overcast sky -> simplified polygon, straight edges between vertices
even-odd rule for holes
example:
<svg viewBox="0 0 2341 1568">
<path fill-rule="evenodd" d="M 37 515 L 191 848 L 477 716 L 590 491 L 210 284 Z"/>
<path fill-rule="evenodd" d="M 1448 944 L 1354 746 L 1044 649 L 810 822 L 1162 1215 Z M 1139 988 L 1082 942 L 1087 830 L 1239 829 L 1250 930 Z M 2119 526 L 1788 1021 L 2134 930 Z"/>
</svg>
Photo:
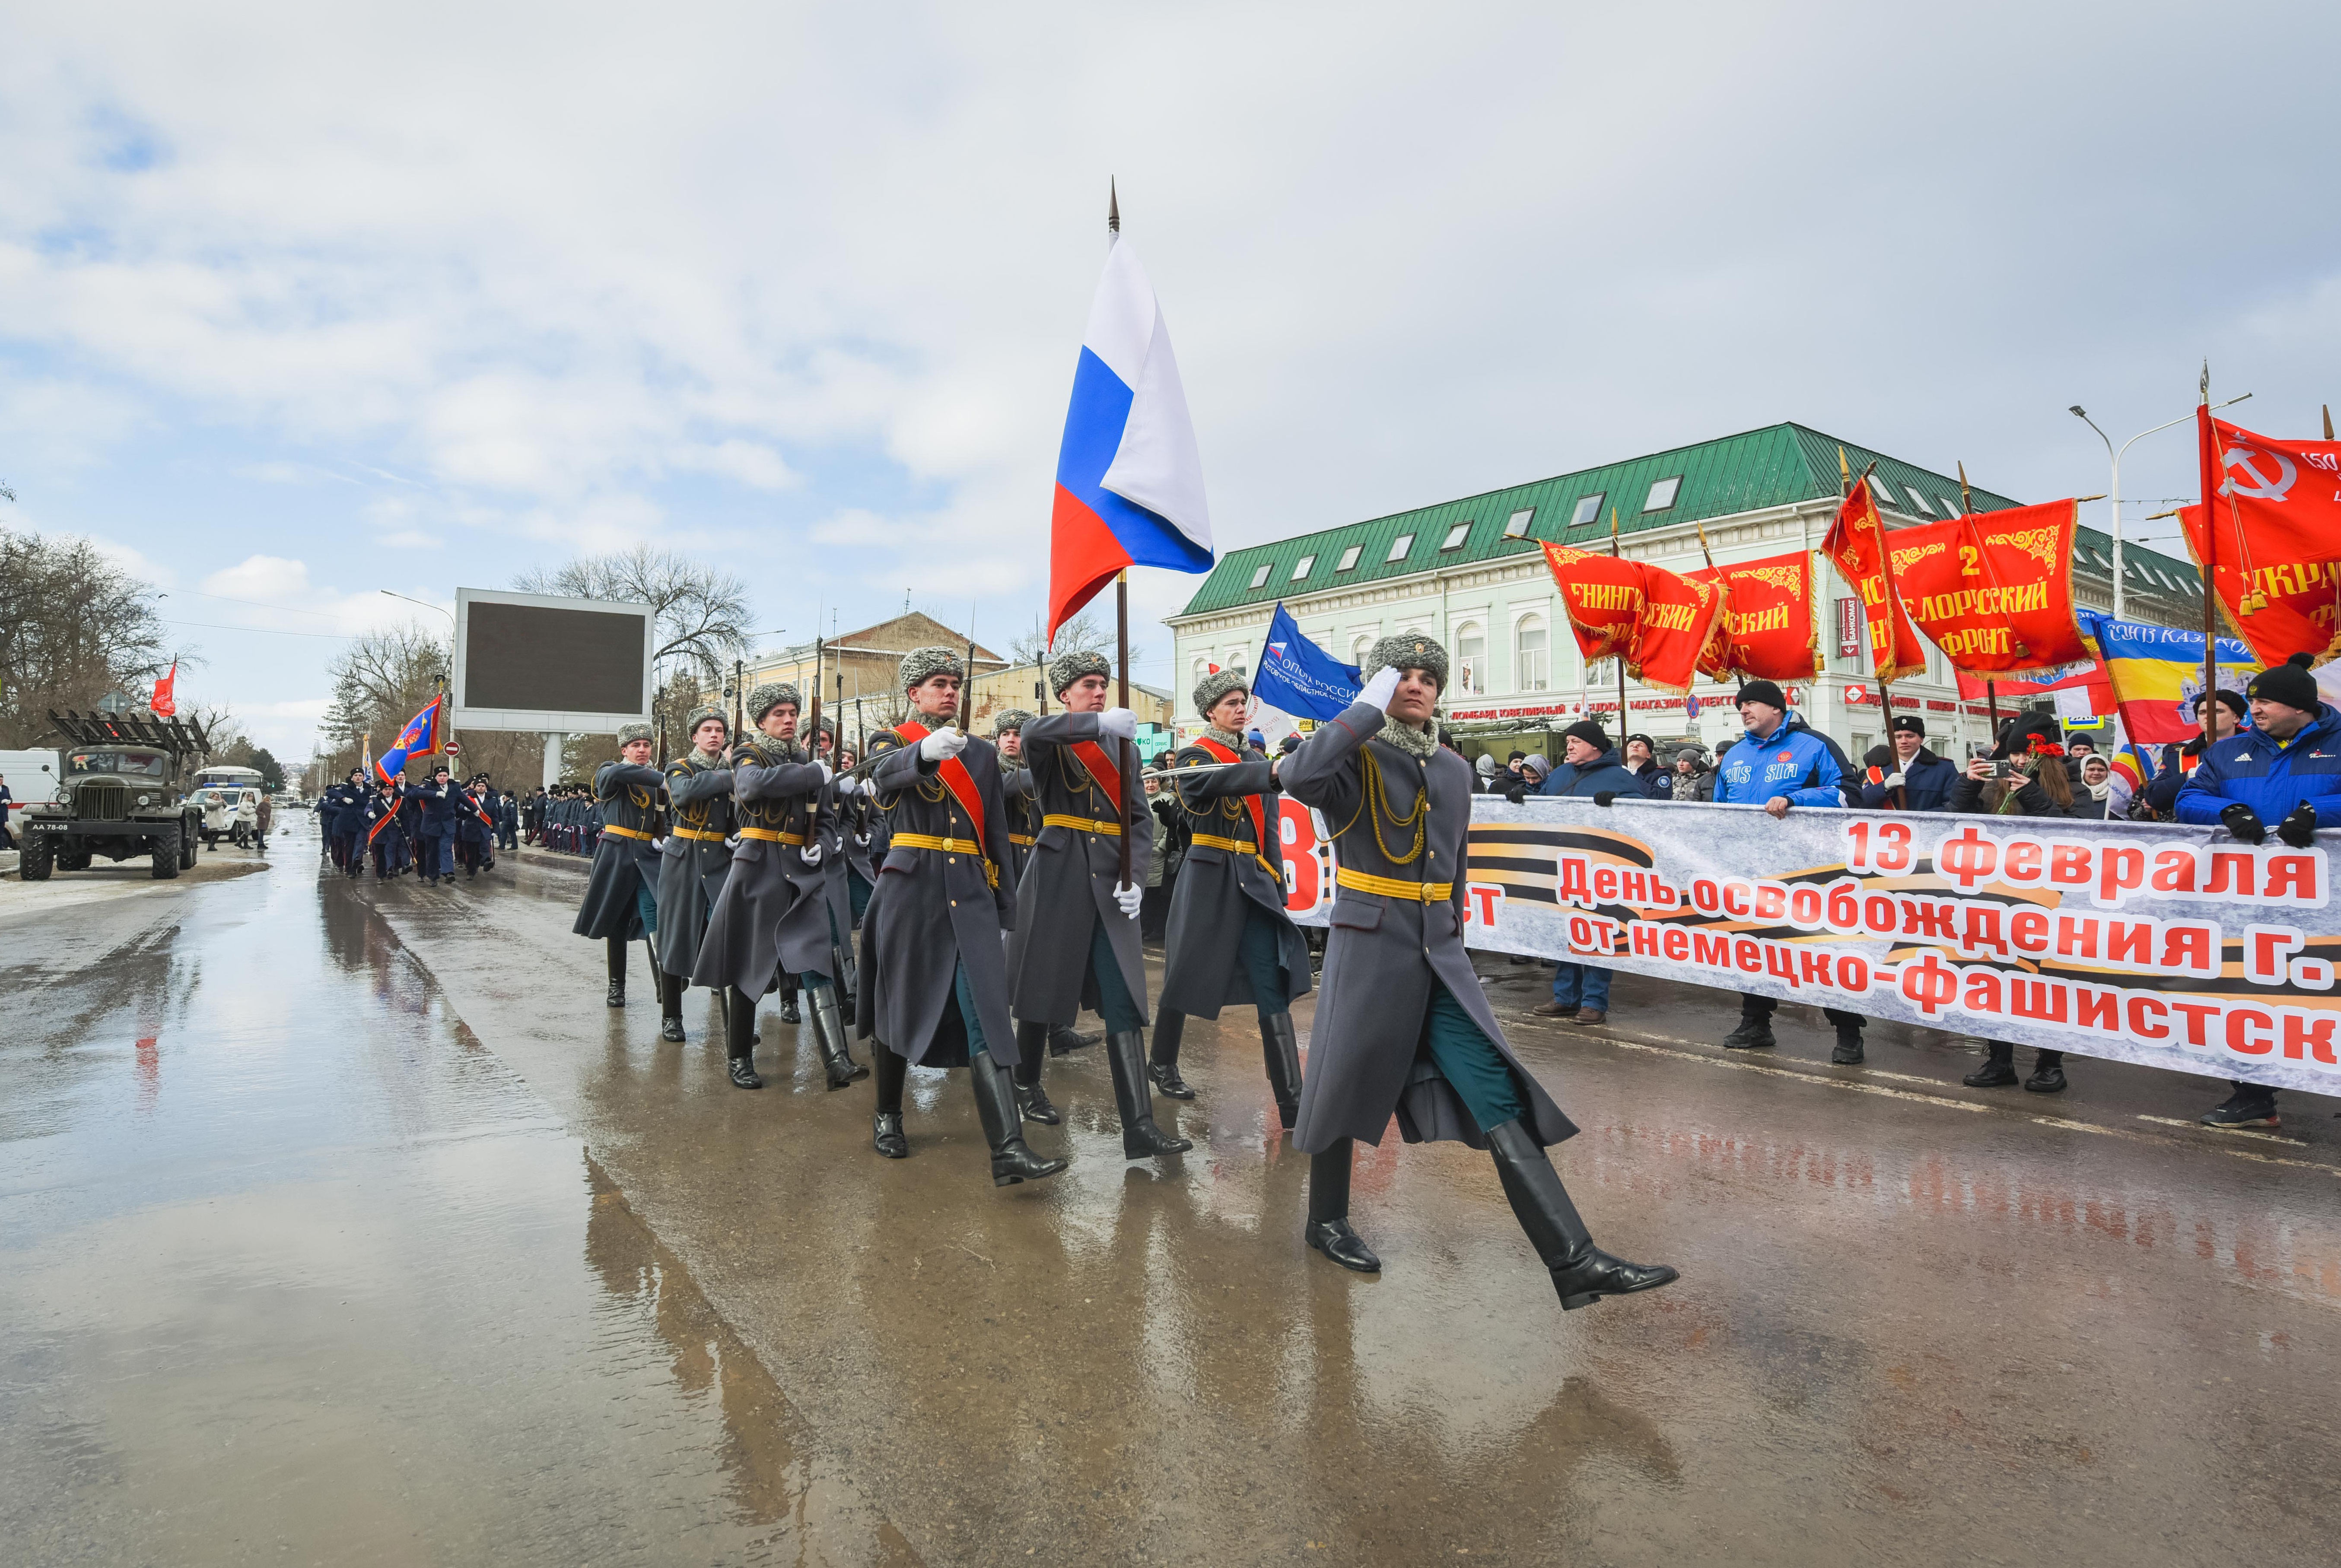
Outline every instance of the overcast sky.
<svg viewBox="0 0 2341 1568">
<path fill-rule="evenodd" d="M 182 695 L 229 702 L 280 756 L 304 757 L 338 634 L 421 612 L 378 590 L 439 602 L 573 553 L 648 540 L 728 563 L 758 585 L 761 629 L 807 635 L 824 600 L 847 629 L 916 605 L 999 645 L 1040 612 L 1056 442 L 1102 245 L 1109 175 L 1177 342 L 1224 549 L 1793 419 L 2029 501 L 2106 490 L 2106 452 L 2067 407 L 2081 402 L 2117 439 L 2188 412 L 2201 360 L 2249 427 L 2302 436 L 2341 392 L 2341 245 L 2334 90 L 2341 6 L 2031 4 L 2000 5 L 1162 6 L 10 6 L 0 66 L 0 474 L 19 494 L 7 523 L 97 538 L 164 587 L 174 632 L 206 660 Z M 2194 489 L 2185 430 L 2141 442 L 2124 468 L 2133 519 Z M 1133 590 L 1143 620 L 1176 609 L 1197 580 L 1150 571 Z M 1142 680 L 1167 680 L 1169 636 L 1152 627 Z"/>
</svg>

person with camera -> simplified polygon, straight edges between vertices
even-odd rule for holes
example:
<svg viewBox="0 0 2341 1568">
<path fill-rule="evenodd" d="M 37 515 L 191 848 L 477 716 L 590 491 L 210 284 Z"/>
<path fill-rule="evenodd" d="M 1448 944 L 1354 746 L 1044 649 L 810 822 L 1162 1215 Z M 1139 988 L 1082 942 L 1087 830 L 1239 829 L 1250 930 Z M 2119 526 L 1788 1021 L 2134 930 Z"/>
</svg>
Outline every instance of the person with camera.
<svg viewBox="0 0 2341 1568">
<path fill-rule="evenodd" d="M 1858 793 L 1858 805 L 1867 809 L 1941 813 L 1951 809 L 1949 799 L 1959 780 L 1959 769 L 1950 759 L 1938 756 L 1926 747 L 1924 721 L 1915 714 L 1901 714 L 1891 721 L 1891 745 L 1873 748 L 1865 756 L 1865 769 Z"/>
<path fill-rule="evenodd" d="M 2176 815 L 2182 823 L 2223 826 L 2240 843 L 2261 845 L 2272 830 L 2281 842 L 2298 850 L 2312 848 L 2318 829 L 2341 826 L 2341 711 L 2323 700 L 2311 669 L 2312 655 L 2302 651 L 2255 676 L 2246 688 L 2251 728 L 2206 747 L 2176 796 Z M 2199 1119 L 2217 1128 L 2279 1126 L 2275 1089 L 2232 1079 L 2233 1096 Z"/>
<path fill-rule="evenodd" d="M 1549 775 L 1538 793 L 1542 796 L 1589 799 L 1604 809 L 1619 797 L 1646 800 L 1653 797 L 1642 775 L 1623 762 L 1598 722 L 1583 719 L 1563 731 L 1564 762 Z M 1589 1027 L 1606 1023 L 1612 971 L 1605 967 L 1563 961 L 1556 963 L 1552 999 L 1531 1009 L 1536 1016 L 1567 1020 Z"/>
<path fill-rule="evenodd" d="M 2029 711 L 2006 722 L 1990 756 L 1974 759 L 1951 796 L 1951 811 L 2047 818 L 2075 817 L 2073 783 L 2066 767 L 2061 725 L 2053 715 Z M 1986 1063 L 1962 1078 L 1971 1087 L 2002 1087 L 2018 1081 L 2013 1065 L 2013 1043 L 1989 1040 Z M 2024 1089 L 2037 1093 L 2059 1093 L 2068 1086 L 2062 1066 L 2063 1051 L 2037 1048 L 2033 1074 L 2022 1081 Z"/>
</svg>

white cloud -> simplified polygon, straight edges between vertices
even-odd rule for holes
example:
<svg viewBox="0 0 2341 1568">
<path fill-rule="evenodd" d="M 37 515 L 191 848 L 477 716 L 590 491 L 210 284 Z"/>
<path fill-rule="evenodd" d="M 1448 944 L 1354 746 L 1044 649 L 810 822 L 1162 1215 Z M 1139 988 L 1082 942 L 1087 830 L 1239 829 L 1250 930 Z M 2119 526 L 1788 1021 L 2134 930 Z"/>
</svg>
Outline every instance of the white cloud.
<svg viewBox="0 0 2341 1568">
<path fill-rule="evenodd" d="M 400 549 L 437 549 L 443 547 L 444 541 L 437 535 L 418 530 L 399 530 L 374 536 L 374 541 L 383 547 Z"/>
</svg>

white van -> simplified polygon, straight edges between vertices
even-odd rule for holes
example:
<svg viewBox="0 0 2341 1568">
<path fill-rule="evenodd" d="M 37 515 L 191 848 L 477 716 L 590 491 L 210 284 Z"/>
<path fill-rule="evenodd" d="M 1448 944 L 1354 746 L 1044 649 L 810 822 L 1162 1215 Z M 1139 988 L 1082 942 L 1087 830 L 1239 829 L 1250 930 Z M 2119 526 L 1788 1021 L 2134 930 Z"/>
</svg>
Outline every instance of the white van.
<svg viewBox="0 0 2341 1568">
<path fill-rule="evenodd" d="M 7 808 L 11 838 L 21 846 L 21 829 L 24 810 L 34 805 L 46 803 L 56 798 L 60 753 L 53 749 L 0 749 L 0 782 L 5 782 L 11 797 Z"/>
</svg>

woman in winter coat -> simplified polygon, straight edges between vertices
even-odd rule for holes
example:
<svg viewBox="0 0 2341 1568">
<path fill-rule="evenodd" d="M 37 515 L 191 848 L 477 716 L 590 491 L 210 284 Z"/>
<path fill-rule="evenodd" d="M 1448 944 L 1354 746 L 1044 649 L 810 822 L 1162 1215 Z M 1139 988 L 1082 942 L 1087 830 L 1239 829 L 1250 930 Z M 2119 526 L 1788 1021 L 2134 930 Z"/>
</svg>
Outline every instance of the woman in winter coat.
<svg viewBox="0 0 2341 1568">
<path fill-rule="evenodd" d="M 1950 809 L 1955 812 L 2053 818 L 2103 814 L 2102 808 L 2089 813 L 2076 809 L 2072 785 L 2066 769 L 2061 726 L 2053 715 L 2027 712 L 2006 723 L 1990 758 L 1974 759 L 1951 794 Z M 2013 1065 L 2013 1043 L 1991 1040 L 1987 1063 L 1962 1079 L 1973 1087 L 2003 1087 L 2018 1082 Z M 2022 1081 L 2027 1091 L 2057 1093 L 2067 1087 L 2061 1050 L 2039 1048 L 2033 1074 Z M 2003 759 L 2010 766 L 2007 778 L 1997 778 L 1997 763 Z"/>
</svg>

